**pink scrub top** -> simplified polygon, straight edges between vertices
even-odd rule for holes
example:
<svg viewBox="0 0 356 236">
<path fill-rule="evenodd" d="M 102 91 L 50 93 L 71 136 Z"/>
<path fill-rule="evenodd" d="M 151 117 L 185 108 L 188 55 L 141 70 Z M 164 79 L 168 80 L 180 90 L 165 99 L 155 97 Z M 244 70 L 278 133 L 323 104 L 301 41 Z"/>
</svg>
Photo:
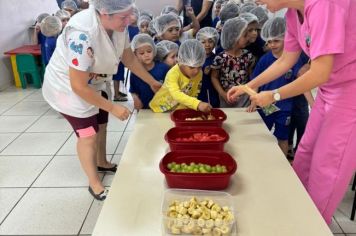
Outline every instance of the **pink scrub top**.
<svg viewBox="0 0 356 236">
<path fill-rule="evenodd" d="M 296 9 L 289 9 L 286 14 L 287 29 L 285 36 L 284 47 L 285 51 L 296 52 L 303 50 L 312 60 L 320 56 L 334 54 L 334 63 L 331 76 L 328 81 L 319 87 L 318 95 L 328 104 L 351 108 L 356 108 L 356 1 L 352 0 L 305 0 L 304 15 L 304 22 L 300 23 Z"/>
</svg>

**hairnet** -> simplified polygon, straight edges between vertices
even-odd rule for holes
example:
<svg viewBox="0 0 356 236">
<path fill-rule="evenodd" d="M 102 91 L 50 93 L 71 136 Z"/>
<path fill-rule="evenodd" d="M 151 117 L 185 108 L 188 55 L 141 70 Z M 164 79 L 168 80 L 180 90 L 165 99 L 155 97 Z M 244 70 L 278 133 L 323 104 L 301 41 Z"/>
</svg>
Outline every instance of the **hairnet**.
<svg viewBox="0 0 356 236">
<path fill-rule="evenodd" d="M 180 21 L 177 16 L 170 14 L 166 14 L 158 17 L 154 20 L 153 26 L 158 36 L 160 36 L 166 32 L 170 27 L 177 27 L 181 28 L 181 24 Z"/>
<path fill-rule="evenodd" d="M 154 19 L 150 21 L 148 27 L 148 31 L 151 36 L 152 34 L 152 36 L 157 34 L 156 29 L 155 31 L 154 24 L 156 19 Z"/>
<path fill-rule="evenodd" d="M 140 12 L 140 16 L 147 16 L 152 20 L 154 16 L 152 12 L 145 10 L 141 10 Z"/>
<path fill-rule="evenodd" d="M 215 28 L 211 27 L 204 27 L 198 31 L 196 35 L 196 39 L 201 42 L 202 40 L 207 39 L 212 39 L 216 45 L 219 39 L 219 34 L 217 30 Z"/>
<path fill-rule="evenodd" d="M 143 46 L 150 46 L 153 50 L 154 57 L 156 54 L 156 47 L 153 38 L 147 34 L 143 33 L 141 33 L 136 35 L 135 35 L 131 42 L 131 49 L 134 51 L 139 48 Z"/>
<path fill-rule="evenodd" d="M 270 40 L 277 39 L 283 39 L 284 37 L 286 27 L 286 23 L 284 18 L 282 17 L 273 17 L 265 22 L 264 26 L 262 27 L 261 34 L 262 39 L 266 41 L 266 42 Z"/>
<path fill-rule="evenodd" d="M 239 40 L 243 33 L 246 29 L 248 25 L 248 22 L 244 19 L 239 17 L 235 17 L 226 21 L 222 29 L 221 38 L 221 45 L 223 49 L 230 49 L 234 47 L 235 43 Z"/>
<path fill-rule="evenodd" d="M 247 12 L 243 12 L 245 13 L 240 13 L 239 17 L 240 17 L 244 19 L 249 23 L 247 24 L 251 24 L 253 22 L 257 22 L 257 23 L 259 22 L 257 16 L 254 15 L 254 14 Z"/>
<path fill-rule="evenodd" d="M 188 66 L 193 67 L 200 67 L 204 64 L 206 57 L 206 55 L 204 47 L 201 42 L 195 39 L 186 39 L 181 45 L 178 52 L 178 62 L 179 64 Z"/>
<path fill-rule="evenodd" d="M 157 53 L 156 54 L 156 59 L 159 61 L 164 61 L 167 55 L 173 51 L 178 51 L 179 47 L 178 44 L 175 43 L 171 41 L 167 40 L 163 40 L 156 44 Z"/>
<path fill-rule="evenodd" d="M 249 3 L 245 3 L 241 6 L 240 11 L 240 13 L 244 13 L 249 12 L 254 8 L 256 7 L 256 4 L 255 4 L 251 2 L 247 2 Z"/>
<path fill-rule="evenodd" d="M 132 0 L 92 0 L 94 6 L 96 10 L 100 12 L 100 13 L 111 14 L 123 12 L 128 10 L 134 6 Z"/>
<path fill-rule="evenodd" d="M 268 10 L 260 6 L 258 6 L 254 8 L 249 12 L 255 15 L 256 17 L 257 15 L 258 21 L 261 27 L 263 26 L 266 21 L 267 21 L 269 17 L 268 16 Z"/>
<path fill-rule="evenodd" d="M 240 11 L 239 6 L 235 3 L 230 2 L 223 6 L 220 12 L 220 19 L 222 24 L 224 24 L 227 20 L 238 16 Z"/>
<path fill-rule="evenodd" d="M 41 23 L 43 19 L 47 17 L 47 16 L 51 16 L 47 13 L 41 13 L 41 14 L 37 16 L 36 21 L 36 23 Z"/>
<path fill-rule="evenodd" d="M 74 11 L 77 11 L 78 10 L 77 3 L 76 5 L 75 1 L 71 0 L 67 0 L 63 1 L 61 5 L 61 9 L 70 9 Z"/>
<path fill-rule="evenodd" d="M 172 13 L 177 14 L 175 15 L 179 15 L 179 14 L 177 10 L 174 6 L 169 5 L 165 5 L 167 6 L 164 6 L 161 12 L 161 15 Z"/>
<path fill-rule="evenodd" d="M 49 16 L 42 20 L 40 27 L 42 34 L 46 36 L 47 37 L 52 37 L 57 35 L 61 32 L 62 28 L 62 23 L 60 19 L 56 16 Z"/>
<path fill-rule="evenodd" d="M 142 23 L 147 22 L 149 24 L 150 23 L 152 19 L 149 17 L 145 15 L 143 15 L 139 17 L 138 20 L 138 24 L 137 22 L 138 27 L 140 27 Z"/>
<path fill-rule="evenodd" d="M 62 10 L 58 10 L 55 14 L 55 16 L 56 16 L 62 20 L 63 19 L 69 19 L 71 16 L 69 12 L 65 10 L 61 9 Z"/>
</svg>

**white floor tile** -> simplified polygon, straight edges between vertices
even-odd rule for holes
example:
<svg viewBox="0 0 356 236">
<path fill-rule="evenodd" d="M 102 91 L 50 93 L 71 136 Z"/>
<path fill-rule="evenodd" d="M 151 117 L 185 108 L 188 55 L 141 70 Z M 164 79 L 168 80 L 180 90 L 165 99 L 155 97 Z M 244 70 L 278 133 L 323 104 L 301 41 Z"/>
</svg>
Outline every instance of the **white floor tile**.
<svg viewBox="0 0 356 236">
<path fill-rule="evenodd" d="M 1 102 L 0 103 L 0 114 L 4 113 L 5 112 L 11 108 L 13 106 L 14 106 L 15 103 L 11 104 L 7 103 L 5 103 L 1 101 Z M 1 100 L 1 96 L 0 95 L 0 100 Z"/>
<path fill-rule="evenodd" d="M 120 120 L 114 116 L 110 114 L 109 117 L 109 119 L 107 129 L 109 131 L 121 131 L 121 132 L 125 130 L 126 126 L 128 121 L 122 121 Z"/>
<path fill-rule="evenodd" d="M 49 106 L 46 102 L 20 102 L 14 106 L 9 110 L 2 114 L 5 115 L 33 115 L 38 116 L 42 115 L 49 110 L 50 107 Z"/>
<path fill-rule="evenodd" d="M 0 116 L 0 132 L 22 132 L 24 131 L 40 117 L 38 116 L 7 116 L 4 115 Z"/>
<path fill-rule="evenodd" d="M 53 234 L 57 235 L 78 234 L 81 226 L 93 199 L 86 188 L 31 188 L 13 210 L 8 217 L 0 227 L 0 235 L 49 235 Z"/>
<path fill-rule="evenodd" d="M 36 91 L 30 95 L 26 97 L 23 101 L 45 101 L 42 94 L 42 90 L 37 90 L 39 91 Z"/>
<path fill-rule="evenodd" d="M 5 149 L 1 153 L 1 155 L 54 155 L 65 142 L 71 133 L 23 133 Z"/>
<path fill-rule="evenodd" d="M 88 180 L 85 174 L 83 169 L 81 167 L 80 162 L 77 156 L 55 156 L 51 162 L 42 173 L 36 181 L 33 186 L 36 187 L 84 187 L 88 186 Z M 99 177 L 102 179 L 103 174 L 99 172 Z"/>
<path fill-rule="evenodd" d="M 131 116 L 126 129 L 124 130 L 127 131 L 131 131 L 133 130 L 136 119 L 137 112 L 135 111 Z"/>
<path fill-rule="evenodd" d="M 75 155 L 77 154 L 76 147 L 77 138 L 74 132 L 65 144 L 58 153 L 58 155 Z M 108 132 L 107 135 L 107 154 L 114 154 L 116 148 L 119 142 L 122 135 L 122 132 Z"/>
<path fill-rule="evenodd" d="M 0 154 L 2 150 L 6 148 L 5 147 L 11 143 L 16 137 L 20 135 L 20 133 L 0 133 Z"/>
<path fill-rule="evenodd" d="M 17 202 L 23 194 L 27 189 L 25 188 L 0 188 L 0 223 L 3 221 L 6 216 Z M 0 227 L 1 229 L 1 225 Z"/>
<path fill-rule="evenodd" d="M 336 219 L 332 219 L 332 221 L 331 225 L 329 225 L 330 230 L 334 233 L 343 233 L 342 229 L 340 227 L 336 221 L 334 220 Z"/>
<path fill-rule="evenodd" d="M 72 132 L 73 130 L 69 123 L 62 115 L 58 114 L 57 115 L 47 116 L 43 116 L 32 125 L 26 132 Z"/>
<path fill-rule="evenodd" d="M 32 88 L 28 89 L 22 90 L 24 89 L 12 87 L 0 93 L 0 100 L 3 102 L 18 102 L 24 99 L 30 95 L 36 92 L 38 90 L 30 89 Z"/>
<path fill-rule="evenodd" d="M 85 221 L 82 229 L 80 233 L 80 235 L 84 234 L 88 234 L 91 235 L 96 223 L 98 217 L 102 208 L 104 202 L 102 201 L 94 201 L 93 205 L 91 207 L 88 215 Z"/>
<path fill-rule="evenodd" d="M 61 115 L 59 112 L 50 107 L 50 109 L 42 116 L 52 116 Z"/>
<path fill-rule="evenodd" d="M 339 211 L 341 210 L 337 210 L 335 214 L 334 215 L 335 220 L 337 221 L 343 231 L 343 232 L 348 233 L 356 233 L 356 222 L 350 220 L 350 213 L 344 214 L 346 213 Z M 351 207 L 350 205 L 350 209 L 351 211 Z"/>
<path fill-rule="evenodd" d="M 125 132 L 122 137 L 120 141 L 119 145 L 115 153 L 116 154 L 122 154 L 124 150 L 129 138 L 131 134 L 131 132 Z"/>
<path fill-rule="evenodd" d="M 1 175 L 0 182 L 0 187 L 29 187 L 52 158 L 51 156 L 0 156 L 0 171 Z"/>
</svg>

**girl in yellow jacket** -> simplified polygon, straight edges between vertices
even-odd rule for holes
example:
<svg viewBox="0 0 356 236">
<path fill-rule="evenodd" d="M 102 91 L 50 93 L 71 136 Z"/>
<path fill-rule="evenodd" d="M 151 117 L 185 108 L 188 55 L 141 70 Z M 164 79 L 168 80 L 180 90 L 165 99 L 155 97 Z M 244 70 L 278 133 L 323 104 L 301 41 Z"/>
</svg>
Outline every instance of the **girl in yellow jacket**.
<svg viewBox="0 0 356 236">
<path fill-rule="evenodd" d="M 178 51 L 178 64 L 171 68 L 167 74 L 163 85 L 155 95 L 149 104 L 150 108 L 155 112 L 165 112 L 177 109 L 188 108 L 201 111 L 208 113 L 212 108 L 210 104 L 198 100 L 197 97 L 200 91 L 202 76 L 202 66 L 205 61 L 205 50 L 203 45 L 196 39 L 191 39 L 183 42 Z"/>
</svg>

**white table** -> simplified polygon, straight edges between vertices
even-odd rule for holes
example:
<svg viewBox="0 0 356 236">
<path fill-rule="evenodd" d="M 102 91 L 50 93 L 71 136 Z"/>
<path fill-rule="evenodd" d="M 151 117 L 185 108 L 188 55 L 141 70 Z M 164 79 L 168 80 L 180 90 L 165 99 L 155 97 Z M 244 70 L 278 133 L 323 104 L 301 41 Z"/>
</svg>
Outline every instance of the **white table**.
<svg viewBox="0 0 356 236">
<path fill-rule="evenodd" d="M 333 236 L 288 162 L 280 150 L 274 137 L 267 129 L 257 113 L 247 113 L 242 109 L 224 109 L 228 118 L 222 127 L 230 134 L 230 140 L 225 146 L 225 151 L 231 154 L 236 160 L 238 164 L 237 173 L 233 176 L 230 186 L 226 191 L 232 194 L 235 202 L 238 236 Z M 161 236 L 161 204 L 165 187 L 164 175 L 159 171 L 159 161 L 169 149 L 164 137 L 166 131 L 174 125 L 167 114 L 156 114 L 149 111 L 139 111 L 134 129 L 126 146 L 117 172 L 113 180 L 109 194 L 104 204 L 92 235 L 97 236 Z"/>
</svg>

